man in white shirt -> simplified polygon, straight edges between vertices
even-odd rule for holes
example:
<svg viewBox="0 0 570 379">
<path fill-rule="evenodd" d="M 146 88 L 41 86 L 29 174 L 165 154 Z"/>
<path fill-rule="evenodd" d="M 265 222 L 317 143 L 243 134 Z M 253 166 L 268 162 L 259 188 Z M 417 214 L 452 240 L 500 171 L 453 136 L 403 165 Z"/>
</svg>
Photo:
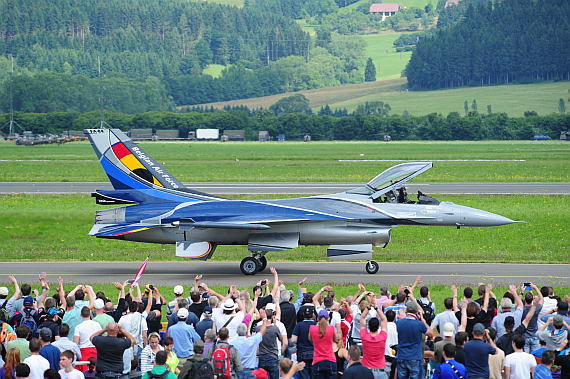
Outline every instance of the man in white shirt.
<svg viewBox="0 0 570 379">
<path fill-rule="evenodd" d="M 101 330 L 100 324 L 90 319 L 91 313 L 89 307 L 83 307 L 81 310 L 81 316 L 83 320 L 80 324 L 76 326 L 74 333 L 73 341 L 78 345 L 81 351 L 82 360 L 86 361 L 90 357 L 97 358 L 97 352 L 95 346 L 91 343 L 90 339 L 93 334 Z"/>
<path fill-rule="evenodd" d="M 121 317 L 118 324 L 122 326 L 123 329 L 127 331 L 135 338 L 138 349 L 134 354 L 141 355 L 137 352 L 142 350 L 146 345 L 147 343 L 147 337 L 148 325 L 146 321 L 138 311 L 137 313 L 138 304 L 135 300 L 129 304 L 129 313 Z"/>
<path fill-rule="evenodd" d="M 230 298 L 226 299 L 221 308 L 222 308 L 223 314 L 213 316 L 215 330 L 218 332 L 222 327 L 226 327 L 229 332 L 228 342 L 231 344 L 237 337 L 237 326 L 242 323 L 245 316 L 245 307 L 243 303 L 239 298 L 239 294 L 235 286 L 231 286 L 230 294 L 236 294 L 236 303 Z M 235 309 L 239 309 L 237 313 Z"/>
<path fill-rule="evenodd" d="M 23 363 L 27 364 L 30 368 L 30 379 L 43 379 L 45 371 L 50 368 L 49 361 L 43 357 L 39 355 L 42 345 L 39 339 L 34 338 L 30 341 L 29 345 L 31 356 L 25 359 Z"/>
<path fill-rule="evenodd" d="M 531 372 L 534 376 L 534 370 L 537 364 L 533 355 L 524 352 L 525 338 L 521 335 L 514 335 L 512 343 L 515 352 L 506 356 L 504 362 L 504 379 L 531 379 Z"/>
<path fill-rule="evenodd" d="M 386 314 L 387 322 L 387 336 L 385 350 L 386 365 L 385 372 L 388 377 L 390 377 L 392 363 L 396 358 L 392 351 L 391 346 L 398 345 L 398 337 L 397 326 L 395 322 L 396 314 L 393 310 L 389 310 Z"/>
<path fill-rule="evenodd" d="M 75 358 L 75 354 L 70 350 L 66 350 L 60 354 L 60 364 L 61 370 L 58 371 L 62 379 L 84 379 L 84 374 L 80 371 L 73 368 L 73 362 Z"/>
</svg>

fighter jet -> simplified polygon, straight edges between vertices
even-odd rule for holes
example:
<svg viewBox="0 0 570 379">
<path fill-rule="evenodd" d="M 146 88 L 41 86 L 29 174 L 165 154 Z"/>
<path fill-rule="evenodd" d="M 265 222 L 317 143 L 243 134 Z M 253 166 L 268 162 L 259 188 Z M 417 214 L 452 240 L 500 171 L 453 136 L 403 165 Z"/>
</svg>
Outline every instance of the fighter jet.
<svg viewBox="0 0 570 379">
<path fill-rule="evenodd" d="M 449 202 L 443 202 L 418 192 L 418 201 L 410 201 L 403 184 L 432 167 L 432 162 L 415 162 L 399 164 L 384 171 L 362 187 L 340 193 L 290 199 L 268 200 L 230 200 L 187 188 L 118 129 L 88 129 L 84 130 L 115 190 L 97 190 L 93 195 L 99 205 L 130 204 L 125 206 L 97 211 L 94 225 L 89 234 L 97 237 L 149 243 L 172 244 L 176 245 L 176 256 L 204 260 L 210 259 L 218 245 L 247 245 L 249 253 L 241 262 L 240 269 L 244 275 L 253 275 L 264 270 L 268 264 L 264 254 L 270 251 L 283 251 L 303 245 L 328 245 L 327 256 L 332 260 L 366 260 L 366 272 L 374 275 L 380 267 L 373 259 L 373 246 L 384 248 L 391 240 L 391 230 L 398 225 L 452 226 L 481 227 L 506 225 L 516 222 L 502 216 Z"/>
</svg>

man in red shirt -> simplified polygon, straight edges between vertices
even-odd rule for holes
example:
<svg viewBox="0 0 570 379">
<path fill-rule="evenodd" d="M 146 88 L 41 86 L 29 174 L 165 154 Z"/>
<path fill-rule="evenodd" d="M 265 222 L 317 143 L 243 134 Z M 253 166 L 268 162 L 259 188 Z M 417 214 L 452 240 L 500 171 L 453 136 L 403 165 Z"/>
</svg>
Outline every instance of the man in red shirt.
<svg viewBox="0 0 570 379">
<path fill-rule="evenodd" d="M 371 305 L 364 309 L 361 316 L 360 323 L 360 335 L 362 342 L 363 356 L 362 365 L 372 370 L 375 379 L 388 379 L 385 370 L 386 366 L 385 359 L 385 349 L 387 337 L 387 320 L 383 311 L 378 309 L 375 295 L 372 294 Z M 376 309 L 377 313 L 381 320 L 381 331 L 379 332 L 380 323 L 377 317 L 370 318 L 368 327 L 369 331 L 367 330 L 366 317 L 372 308 Z"/>
</svg>

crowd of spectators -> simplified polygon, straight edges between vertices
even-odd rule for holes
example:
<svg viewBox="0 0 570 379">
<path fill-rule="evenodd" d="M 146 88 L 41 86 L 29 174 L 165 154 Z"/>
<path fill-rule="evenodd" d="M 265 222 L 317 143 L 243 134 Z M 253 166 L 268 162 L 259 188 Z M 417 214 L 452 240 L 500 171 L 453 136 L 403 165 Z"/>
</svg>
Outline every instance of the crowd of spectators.
<svg viewBox="0 0 570 379">
<path fill-rule="evenodd" d="M 423 283 L 420 275 L 411 286 L 400 286 L 396 294 L 391 294 L 388 287 L 381 286 L 376 293 L 360 283 L 356 294 L 339 299 L 331 286 L 325 286 L 315 293 L 303 289 L 306 278 L 297 284 L 296 292 L 286 288 L 275 269 L 270 268 L 274 281 L 262 280 L 251 289 L 238 290 L 234 285 L 221 294 L 208 287 L 199 274 L 186 296 L 182 285 L 175 286 L 170 302 L 151 284 L 142 288 L 130 281 L 113 283 L 119 294 L 116 303 L 102 291 L 97 292 L 89 285 L 78 285 L 71 291 L 65 292 L 61 277 L 53 291 L 43 272 L 39 277 L 41 291 L 33 291 L 30 284 L 19 284 L 13 276 L 8 277 L 16 289 L 11 296 L 7 287 L 0 287 L 0 379 L 127 379 L 131 378 L 156 379 L 291 379 L 402 379 L 406 378 L 461 379 L 533 379 L 553 378 L 570 379 L 570 364 L 568 295 L 554 294 L 551 286 L 539 288 L 531 283 L 518 287 L 512 285 L 499 299 L 490 285 L 478 284 L 476 300 L 472 287 L 465 288 L 460 301 L 454 284 L 443 302 L 444 309 L 438 313 L 427 286 L 420 286 L 418 299 L 414 298 L 414 290 Z"/>
</svg>

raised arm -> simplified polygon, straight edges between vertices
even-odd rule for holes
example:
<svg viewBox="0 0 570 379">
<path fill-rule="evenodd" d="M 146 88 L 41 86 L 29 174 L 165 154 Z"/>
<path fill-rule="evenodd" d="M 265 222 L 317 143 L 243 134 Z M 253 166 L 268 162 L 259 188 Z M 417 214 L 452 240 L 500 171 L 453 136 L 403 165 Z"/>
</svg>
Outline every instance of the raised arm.
<svg viewBox="0 0 570 379">
<path fill-rule="evenodd" d="M 410 289 L 411 294 L 419 284 L 423 283 L 422 280 L 423 276 L 421 275 L 419 275 L 416 279 L 414 283 Z"/>
<path fill-rule="evenodd" d="M 467 321 L 467 301 L 463 300 L 461 303 L 461 323 L 458 329 L 459 332 L 464 332 L 466 331 Z"/>
<path fill-rule="evenodd" d="M 538 288 L 534 283 L 530 283 L 531 287 L 534 291 L 536 291 L 539 301 L 538 304 L 540 304 L 542 306 L 544 302 L 544 299 L 542 294 Z"/>
<path fill-rule="evenodd" d="M 482 307 L 480 308 L 486 312 L 488 311 L 489 298 L 492 287 L 490 284 L 485 287 L 484 303 Z"/>
<path fill-rule="evenodd" d="M 367 328 L 366 321 L 366 317 L 368 314 L 370 309 L 370 305 L 363 310 L 363 311 L 360 318 L 360 330 L 366 329 Z"/>
<path fill-rule="evenodd" d="M 536 308 L 539 303 L 539 299 L 538 298 L 534 298 L 536 299 L 533 299 L 532 305 L 524 320 L 522 320 L 522 324 L 526 327 L 524 328 L 528 328 L 528 325 L 534 314 L 536 310 Z"/>
<path fill-rule="evenodd" d="M 195 291 L 199 291 L 199 287 L 198 285 L 199 279 L 200 281 L 202 277 L 201 273 L 200 275 L 197 275 L 194 279 L 194 289 Z"/>
<path fill-rule="evenodd" d="M 515 302 L 518 308 L 523 309 L 524 309 L 524 306 L 522 301 L 520 297 L 517 292 L 517 289 L 515 285 L 510 285 L 509 287 L 509 291 L 513 296 L 515 300 Z"/>
<path fill-rule="evenodd" d="M 95 293 L 92 287 L 93 286 L 87 285 L 84 290 L 85 291 L 88 293 L 89 299 L 89 303 L 88 308 L 91 310 L 93 310 L 94 306 L 94 302 L 96 297 Z"/>
<path fill-rule="evenodd" d="M 50 288 L 49 286 L 50 282 L 49 281 L 45 281 L 47 282 L 44 282 L 43 287 L 44 290 L 40 298 L 38 305 L 38 309 L 40 308 L 44 308 L 44 303 L 49 293 Z"/>
<path fill-rule="evenodd" d="M 153 299 L 153 289 L 150 289 L 148 297 L 147 305 L 144 311 L 146 314 L 147 316 L 150 312 L 152 307 Z"/>
<path fill-rule="evenodd" d="M 273 267 L 271 267 L 270 270 L 274 277 L 274 286 L 272 292 L 271 290 L 271 294 L 273 298 L 277 297 L 277 293 L 279 290 L 279 280 L 277 270 Z"/>
<path fill-rule="evenodd" d="M 61 276 L 59 277 L 58 278 L 58 285 L 57 289 L 62 307 L 65 308 L 66 306 L 64 302 L 65 302 L 65 292 L 63 284 L 63 280 Z"/>
<path fill-rule="evenodd" d="M 20 288 L 16 279 L 14 276 L 10 275 L 9 278 L 10 282 L 14 285 L 14 293 L 13 297 L 16 299 L 19 299 L 21 295 Z"/>
<path fill-rule="evenodd" d="M 453 310 L 454 312 L 458 312 L 459 311 L 458 304 L 457 289 L 455 285 L 452 285 L 451 288 L 453 299 Z"/>
</svg>

